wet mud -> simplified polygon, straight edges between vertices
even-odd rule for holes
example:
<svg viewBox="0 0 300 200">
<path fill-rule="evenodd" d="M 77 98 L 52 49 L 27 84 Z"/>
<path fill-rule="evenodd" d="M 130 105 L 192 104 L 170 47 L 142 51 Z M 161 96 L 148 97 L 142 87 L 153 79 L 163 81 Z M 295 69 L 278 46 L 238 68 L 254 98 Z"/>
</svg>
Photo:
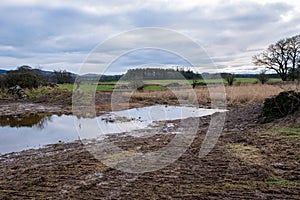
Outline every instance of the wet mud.
<svg viewBox="0 0 300 200">
<path fill-rule="evenodd" d="M 7 199 L 300 199 L 300 194 L 300 144 L 299 137 L 289 137 L 291 133 L 283 133 L 276 130 L 286 124 L 284 119 L 265 124 L 259 124 L 258 117 L 261 113 L 261 104 L 236 108 L 232 108 L 227 112 L 225 125 L 217 143 L 210 153 L 203 158 L 199 158 L 199 149 L 204 139 L 210 123 L 210 117 L 201 117 L 199 126 L 196 136 L 192 143 L 182 156 L 174 162 L 164 168 L 151 172 L 137 174 L 123 172 L 107 166 L 93 156 L 80 141 L 69 143 L 61 143 L 49 145 L 44 148 L 0 155 L 0 199 Z M 175 134 L 167 134 L 179 124 L 176 120 L 167 122 L 174 124 L 166 128 L 158 128 L 164 126 L 158 125 L 156 134 L 145 137 L 136 137 L 125 135 L 114 135 L 107 139 L 123 149 L 138 152 L 148 152 L 156 150 L 168 144 Z"/>
</svg>

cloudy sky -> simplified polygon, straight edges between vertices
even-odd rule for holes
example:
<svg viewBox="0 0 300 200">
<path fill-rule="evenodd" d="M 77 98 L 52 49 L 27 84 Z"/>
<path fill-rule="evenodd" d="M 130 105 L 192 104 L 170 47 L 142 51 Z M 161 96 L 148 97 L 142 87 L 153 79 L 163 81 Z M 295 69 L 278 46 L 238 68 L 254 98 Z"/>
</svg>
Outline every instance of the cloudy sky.
<svg viewBox="0 0 300 200">
<path fill-rule="evenodd" d="M 283 1 L 273 0 L 233 0 L 229 1 L 213 0 L 190 1 L 182 0 L 153 0 L 149 1 L 133 0 L 84 0 L 0 0 L 0 56 L 1 64 L 0 69 L 13 69 L 22 65 L 29 65 L 33 67 L 39 67 L 45 70 L 64 69 L 77 73 L 82 70 L 86 63 L 93 63 L 84 72 L 99 72 L 99 67 L 107 67 L 107 62 L 112 61 L 108 71 L 112 73 L 121 73 L 134 66 L 145 66 L 153 64 L 163 64 L 168 66 L 179 65 L 188 66 L 190 60 L 185 60 L 181 53 L 187 52 L 191 54 L 195 53 L 187 44 L 178 42 L 181 38 L 180 34 L 198 44 L 220 71 L 239 73 L 250 72 L 257 72 L 262 69 L 251 65 L 252 56 L 262 51 L 270 44 L 282 38 L 289 37 L 300 33 L 300 3 L 296 0 Z M 161 28 L 174 32 L 173 37 L 169 36 L 163 30 L 161 34 L 154 34 L 152 40 L 160 49 L 149 49 L 149 37 L 152 33 L 145 37 L 148 43 L 143 43 L 139 39 L 141 32 L 137 35 L 130 31 L 147 27 Z M 125 46 L 127 51 L 116 51 L 119 43 L 121 48 Z M 178 47 L 185 50 L 172 52 L 164 50 L 171 50 Z M 135 44 L 135 40 L 145 45 L 145 49 Z M 165 49 L 160 44 L 167 44 L 173 46 Z M 108 46 L 103 47 L 107 42 L 115 48 Z M 134 46 L 140 48 L 133 51 Z"/>
</svg>

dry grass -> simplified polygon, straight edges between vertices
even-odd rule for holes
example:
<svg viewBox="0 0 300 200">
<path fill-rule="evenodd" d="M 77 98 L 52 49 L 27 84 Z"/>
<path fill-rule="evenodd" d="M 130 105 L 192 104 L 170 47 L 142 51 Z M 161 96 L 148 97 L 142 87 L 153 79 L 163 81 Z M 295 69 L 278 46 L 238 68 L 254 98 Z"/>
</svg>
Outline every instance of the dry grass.
<svg viewBox="0 0 300 200">
<path fill-rule="evenodd" d="M 225 88 L 221 86 L 214 86 L 210 89 L 210 93 L 206 87 L 194 89 L 195 93 L 188 89 L 173 90 L 159 91 L 137 91 L 132 94 L 130 93 L 123 93 L 122 95 L 126 96 L 127 99 L 130 96 L 131 99 L 142 101 L 146 101 L 148 100 L 162 102 L 176 101 L 179 99 L 189 101 L 194 101 L 194 96 L 196 93 L 199 104 L 204 105 L 211 103 L 211 98 L 218 99 L 225 99 L 226 94 L 227 105 L 232 106 L 237 106 L 253 104 L 259 103 L 263 103 L 264 99 L 278 94 L 283 91 L 292 90 L 300 91 L 299 85 L 292 83 L 288 83 L 286 84 L 273 84 L 271 85 L 267 84 L 263 85 L 259 84 L 249 84 L 229 86 L 225 86 Z"/>
<path fill-rule="evenodd" d="M 236 157 L 242 161 L 250 164 L 263 165 L 265 164 L 265 160 L 263 156 L 260 152 L 260 151 L 261 150 L 254 146 L 241 144 L 233 143 L 227 146 L 229 151 Z"/>
<path fill-rule="evenodd" d="M 291 90 L 295 90 L 300 91 L 296 84 L 283 84 L 271 85 L 265 84 L 267 85 L 253 84 L 245 85 L 229 87 L 226 87 L 226 93 L 227 97 L 228 105 L 241 105 L 248 104 L 263 103 L 266 98 L 276 95 L 283 91 Z"/>
</svg>

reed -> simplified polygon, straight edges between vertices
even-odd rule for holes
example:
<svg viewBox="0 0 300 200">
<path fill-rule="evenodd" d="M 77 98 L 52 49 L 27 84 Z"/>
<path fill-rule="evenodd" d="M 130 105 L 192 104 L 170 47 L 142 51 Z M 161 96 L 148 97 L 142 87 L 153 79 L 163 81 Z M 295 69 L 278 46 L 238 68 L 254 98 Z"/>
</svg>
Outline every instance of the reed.
<svg viewBox="0 0 300 200">
<path fill-rule="evenodd" d="M 266 98 L 276 95 L 283 91 L 292 90 L 300 91 L 299 85 L 294 83 L 289 83 L 285 84 L 263 84 L 265 85 L 257 84 L 247 84 L 228 86 L 223 87 L 217 86 L 213 86 L 221 88 L 212 88 L 211 93 L 209 92 L 208 88 L 204 87 L 194 89 L 194 94 L 191 95 L 191 90 L 182 89 L 176 90 L 154 91 L 136 91 L 133 93 L 125 92 L 123 93 L 124 97 L 129 98 L 140 101 L 148 101 L 146 100 L 161 102 L 175 101 L 179 99 L 188 100 L 193 98 L 195 93 L 199 104 L 206 104 L 211 102 L 211 95 L 214 99 L 218 98 L 223 99 L 225 94 L 226 96 L 227 105 L 232 106 L 237 106 L 248 105 L 252 104 L 263 103 Z"/>
</svg>

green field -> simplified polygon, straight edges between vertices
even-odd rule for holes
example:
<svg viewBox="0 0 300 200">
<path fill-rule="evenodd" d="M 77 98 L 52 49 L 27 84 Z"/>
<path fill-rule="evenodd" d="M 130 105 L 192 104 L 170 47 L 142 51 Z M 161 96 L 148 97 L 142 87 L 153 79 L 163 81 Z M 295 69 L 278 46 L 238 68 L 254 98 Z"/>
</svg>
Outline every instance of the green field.
<svg viewBox="0 0 300 200">
<path fill-rule="evenodd" d="M 185 87 L 185 85 L 189 84 L 190 86 L 193 82 L 193 80 L 146 80 L 142 82 L 145 84 L 145 85 L 143 89 L 148 91 L 163 90 L 167 90 L 166 86 L 169 84 L 173 83 L 177 83 L 181 85 L 181 87 Z M 96 87 L 96 91 L 113 91 L 117 85 L 118 87 L 123 86 L 125 87 L 128 86 L 129 82 L 124 81 L 120 81 L 118 82 L 99 82 L 97 86 L 96 85 L 88 84 L 82 85 L 80 86 L 81 90 L 89 91 L 93 91 Z M 255 78 L 236 78 L 234 83 L 258 83 L 258 80 Z M 210 79 L 208 80 L 197 80 L 198 83 L 226 83 L 226 79 Z M 74 85 L 72 84 L 59 84 L 59 87 L 64 89 L 73 90 Z M 282 80 L 280 79 L 270 79 L 269 82 L 279 82 Z M 127 90 L 125 89 L 119 89 L 122 90 Z"/>
<path fill-rule="evenodd" d="M 114 90 L 115 86 L 116 85 L 98 85 L 98 86 L 90 84 L 84 84 L 86 85 L 81 84 L 80 87 L 81 90 L 86 91 L 94 91 L 96 87 L 96 91 L 110 91 Z M 67 89 L 72 91 L 74 89 L 74 85 L 72 84 L 58 84 L 59 88 Z"/>
<path fill-rule="evenodd" d="M 235 82 L 248 83 L 257 83 L 259 82 L 258 79 L 254 78 L 236 78 Z M 277 78 L 272 78 L 267 82 L 278 82 L 282 81 L 281 79 Z"/>
<path fill-rule="evenodd" d="M 149 91 L 165 90 L 168 88 L 162 85 L 147 85 L 142 89 Z"/>
<path fill-rule="evenodd" d="M 166 85 L 171 83 L 188 84 L 186 83 L 192 84 L 193 80 L 145 80 L 144 83 L 147 84 L 159 84 Z M 254 78 L 235 78 L 235 83 L 258 83 L 258 79 Z M 200 79 L 202 80 L 197 80 L 197 82 L 208 83 L 226 83 L 226 80 L 224 79 L 210 79 L 206 80 Z M 269 82 L 279 82 L 282 80 L 278 78 L 274 78 L 276 79 L 269 79 L 268 83 Z"/>
</svg>

